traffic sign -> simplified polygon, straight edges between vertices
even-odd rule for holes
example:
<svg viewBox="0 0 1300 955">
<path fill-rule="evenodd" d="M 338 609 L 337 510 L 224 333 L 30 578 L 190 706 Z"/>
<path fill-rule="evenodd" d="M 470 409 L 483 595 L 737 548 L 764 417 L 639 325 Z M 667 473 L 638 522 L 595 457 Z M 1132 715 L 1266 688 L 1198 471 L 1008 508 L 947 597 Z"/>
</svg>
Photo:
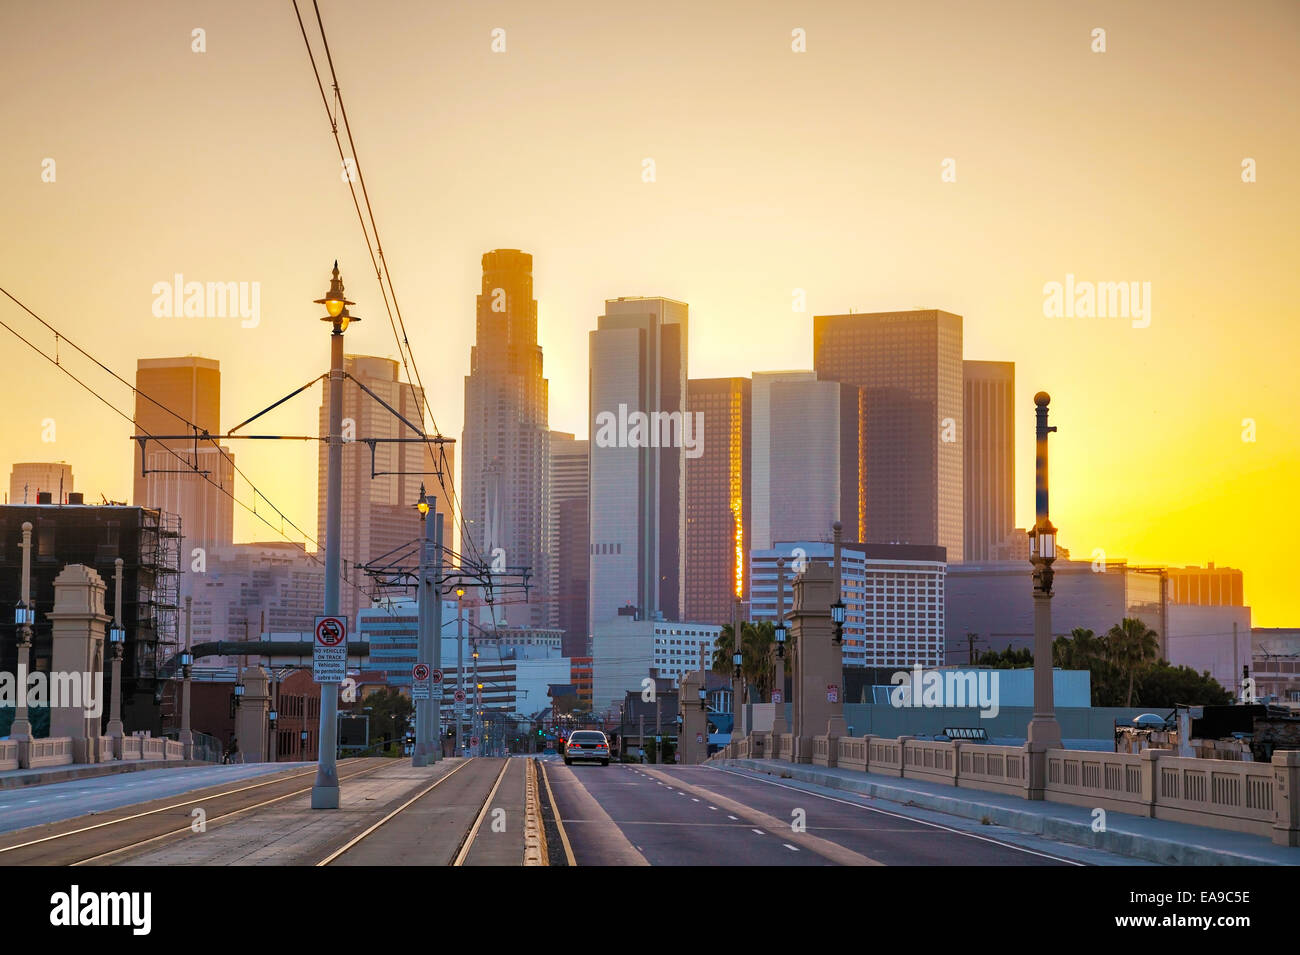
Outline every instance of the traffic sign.
<svg viewBox="0 0 1300 955">
<path fill-rule="evenodd" d="M 773 689 L 771 697 L 771 702 L 779 704 L 783 702 L 783 692 L 779 689 Z"/>
<path fill-rule="evenodd" d="M 476 736 L 472 736 L 470 739 L 470 746 L 477 746 L 479 742 L 479 738 Z"/>
<path fill-rule="evenodd" d="M 704 737 L 702 733 L 696 733 L 696 743 L 704 743 Z"/>
<path fill-rule="evenodd" d="M 444 676 L 442 669 L 433 669 L 431 679 L 434 684 L 441 684 Z"/>
<path fill-rule="evenodd" d="M 837 703 L 839 700 L 839 686 L 836 684 L 829 684 L 827 687 L 827 703 Z"/>
<path fill-rule="evenodd" d="M 314 633 L 313 658 L 313 678 L 315 683 L 340 683 L 346 678 L 347 658 L 347 647 L 346 642 L 347 628 L 346 619 L 335 616 L 321 616 L 316 618 Z"/>
<path fill-rule="evenodd" d="M 464 689 L 457 689 L 453 696 L 455 702 L 462 705 L 466 699 L 466 695 Z"/>
<path fill-rule="evenodd" d="M 418 663 L 412 666 L 412 700 L 417 701 L 427 701 L 431 699 L 430 676 L 430 667 L 426 664 Z"/>
</svg>

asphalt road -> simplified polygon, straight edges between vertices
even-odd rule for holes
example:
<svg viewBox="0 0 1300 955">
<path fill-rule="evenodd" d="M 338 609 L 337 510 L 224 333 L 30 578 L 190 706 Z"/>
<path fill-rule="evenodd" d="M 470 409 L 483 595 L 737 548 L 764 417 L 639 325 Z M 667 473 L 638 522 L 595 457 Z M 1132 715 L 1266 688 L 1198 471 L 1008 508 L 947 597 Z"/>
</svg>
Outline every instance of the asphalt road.
<svg viewBox="0 0 1300 955">
<path fill-rule="evenodd" d="M 568 766 L 549 760 L 544 765 L 577 865 L 1077 865 L 1054 844 L 1028 848 L 957 828 L 911 818 L 884 806 L 875 808 L 709 767 L 640 765 Z"/>
</svg>

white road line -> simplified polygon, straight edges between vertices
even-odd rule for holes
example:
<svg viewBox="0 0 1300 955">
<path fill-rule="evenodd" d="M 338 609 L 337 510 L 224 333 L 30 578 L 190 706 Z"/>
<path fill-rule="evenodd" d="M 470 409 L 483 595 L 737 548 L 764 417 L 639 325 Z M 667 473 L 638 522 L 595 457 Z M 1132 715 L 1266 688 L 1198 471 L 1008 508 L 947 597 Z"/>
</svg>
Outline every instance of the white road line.
<svg viewBox="0 0 1300 955">
<path fill-rule="evenodd" d="M 700 799 L 696 797 L 692 797 L 692 801 L 696 802 L 700 802 L 701 801 Z"/>
<path fill-rule="evenodd" d="M 732 820 L 738 820 L 738 816 L 728 814 L 728 818 Z"/>
<path fill-rule="evenodd" d="M 795 791 L 810 796 L 851 806 L 867 811 L 874 812 L 959 835 L 1001 846 L 1009 849 L 1076 866 L 1086 866 L 1086 863 L 1041 852 L 998 840 L 882 809 L 788 785 L 727 769 L 712 767 L 717 771 Z"/>
<path fill-rule="evenodd" d="M 799 851 L 798 848 L 788 843 L 784 843 L 783 846 L 793 851 Z"/>
<path fill-rule="evenodd" d="M 759 835 L 763 835 L 765 834 L 762 830 L 758 829 L 754 828 L 756 829 L 751 829 L 752 832 Z"/>
</svg>

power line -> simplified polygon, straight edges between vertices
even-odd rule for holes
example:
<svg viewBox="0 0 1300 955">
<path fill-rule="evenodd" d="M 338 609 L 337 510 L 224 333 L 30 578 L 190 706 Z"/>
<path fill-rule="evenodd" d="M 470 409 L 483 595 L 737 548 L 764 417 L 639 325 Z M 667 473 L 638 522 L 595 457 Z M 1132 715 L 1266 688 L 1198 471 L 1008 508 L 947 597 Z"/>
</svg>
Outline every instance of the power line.
<svg viewBox="0 0 1300 955">
<path fill-rule="evenodd" d="M 256 501 L 259 497 L 286 523 L 303 536 L 305 542 L 310 542 L 319 550 L 320 544 L 290 519 L 235 465 L 226 452 L 217 445 L 219 452 L 231 463 L 232 469 L 248 483 L 254 495 L 254 503 L 252 507 L 237 498 L 231 490 L 198 469 L 197 463 L 188 461 L 173 448 L 159 441 L 160 446 L 188 468 L 190 473 L 205 480 L 286 540 L 293 541 L 282 528 L 278 528 L 256 509 Z M 1 319 L 0 325 L 38 354 L 48 361 L 115 413 L 132 425 L 138 433 L 150 438 L 155 437 L 140 426 L 132 416 L 128 415 L 62 364 L 57 355 L 50 355 Z M 43 319 L 0 285 L 2 293 L 53 333 L 57 340 L 67 341 L 79 353 L 133 391 L 197 430 L 197 426 L 181 415 L 140 391 L 103 363 L 69 340 L 51 324 Z M 322 562 L 315 554 L 307 552 L 304 543 L 304 555 L 322 567 Z M 354 582 L 345 578 L 346 582 L 369 599 L 369 595 Z M 204 431 L 204 438 L 216 441 Z"/>
</svg>

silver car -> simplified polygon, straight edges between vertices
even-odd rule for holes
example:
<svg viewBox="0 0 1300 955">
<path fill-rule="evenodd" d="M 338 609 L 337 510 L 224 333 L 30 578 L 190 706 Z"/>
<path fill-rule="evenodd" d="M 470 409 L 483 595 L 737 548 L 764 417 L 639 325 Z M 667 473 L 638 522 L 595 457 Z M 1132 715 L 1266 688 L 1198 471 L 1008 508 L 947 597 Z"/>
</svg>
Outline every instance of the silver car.
<svg viewBox="0 0 1300 955">
<path fill-rule="evenodd" d="M 569 735 L 564 752 L 564 763 L 571 766 L 575 761 L 597 761 L 603 766 L 608 766 L 610 761 L 610 751 L 608 739 L 602 731 L 578 730 Z"/>
</svg>

